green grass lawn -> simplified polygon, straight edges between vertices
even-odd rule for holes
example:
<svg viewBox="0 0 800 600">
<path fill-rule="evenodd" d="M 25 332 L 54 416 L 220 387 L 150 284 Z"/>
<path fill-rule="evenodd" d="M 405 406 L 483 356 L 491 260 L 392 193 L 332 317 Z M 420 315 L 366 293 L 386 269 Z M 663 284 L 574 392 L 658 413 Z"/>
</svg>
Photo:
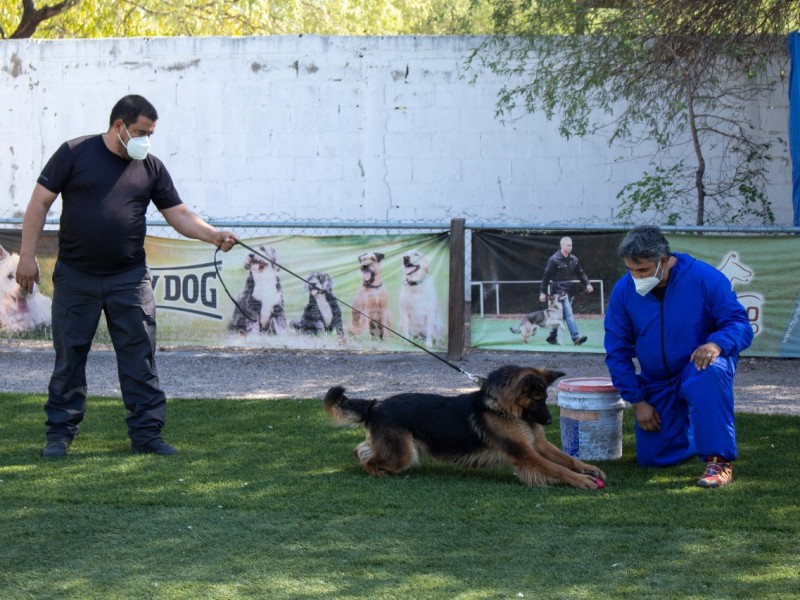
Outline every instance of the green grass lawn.
<svg viewBox="0 0 800 600">
<path fill-rule="evenodd" d="M 560 345 L 556 346 L 546 342 L 549 331 L 540 328 L 535 335 L 530 338 L 527 344 L 523 343 L 520 334 L 515 334 L 510 331 L 510 327 L 518 327 L 520 319 L 507 317 L 501 318 L 493 316 L 482 319 L 477 316 L 473 315 L 471 322 L 471 345 L 478 348 L 511 351 L 542 351 L 546 352 L 561 351 L 593 353 L 605 353 L 603 342 L 604 336 L 603 319 L 599 317 L 595 318 L 577 318 L 579 333 L 588 337 L 587 342 L 580 346 L 576 346 L 571 342 L 570 334 L 565 325 L 559 332 Z"/>
<path fill-rule="evenodd" d="M 176 457 L 130 455 L 121 400 L 91 399 L 83 429 L 66 460 L 46 461 L 37 455 L 43 443 L 42 396 L 0 394 L 5 417 L 0 424 L 0 595 L 4 598 L 462 598 L 796 598 L 800 593 L 800 418 L 738 414 L 740 457 L 731 487 L 707 491 L 693 486 L 703 469 L 699 461 L 661 470 L 638 468 L 633 453 L 631 412 L 625 411 L 622 459 L 600 463 L 610 478 L 604 491 L 588 492 L 565 487 L 525 488 L 507 471 L 466 471 L 431 463 L 401 475 L 378 479 L 365 475 L 350 452 L 363 437 L 362 430 L 337 429 L 327 422 L 318 400 L 170 400 L 166 438 L 183 451 Z M 548 432 L 555 442 L 560 437 L 557 421 Z"/>
</svg>

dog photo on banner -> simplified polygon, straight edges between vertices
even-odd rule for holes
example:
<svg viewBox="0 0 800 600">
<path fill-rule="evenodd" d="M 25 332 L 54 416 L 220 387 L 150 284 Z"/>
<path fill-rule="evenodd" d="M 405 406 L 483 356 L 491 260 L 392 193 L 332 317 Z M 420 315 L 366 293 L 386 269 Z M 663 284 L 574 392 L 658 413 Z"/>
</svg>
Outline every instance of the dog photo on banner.
<svg viewBox="0 0 800 600">
<path fill-rule="evenodd" d="M 12 336 L 24 336 L 29 333 L 34 335 L 49 326 L 51 319 L 51 298 L 41 292 L 39 285 L 35 284 L 32 292 L 27 292 L 18 285 L 15 278 L 19 257 L 18 253 L 10 253 L 0 244 L 0 331 Z"/>
<path fill-rule="evenodd" d="M 225 255 L 210 256 L 206 247 L 193 242 L 147 237 L 146 247 L 158 309 L 160 344 L 198 344 L 297 349 L 344 349 L 386 351 L 414 351 L 414 347 L 398 336 L 390 335 L 390 328 L 426 348 L 444 350 L 447 346 L 447 300 L 449 269 L 449 238 L 446 233 L 372 236 L 278 236 L 246 239 Z"/>
<path fill-rule="evenodd" d="M 27 293 L 19 287 L 15 279 L 19 259 L 20 231 L 0 231 L 0 337 L 28 339 L 50 339 L 52 292 L 51 272 L 55 257 L 56 237 L 52 234 L 44 234 L 40 240 L 40 246 L 43 250 L 43 257 L 38 260 L 43 274 L 31 293 Z"/>
</svg>

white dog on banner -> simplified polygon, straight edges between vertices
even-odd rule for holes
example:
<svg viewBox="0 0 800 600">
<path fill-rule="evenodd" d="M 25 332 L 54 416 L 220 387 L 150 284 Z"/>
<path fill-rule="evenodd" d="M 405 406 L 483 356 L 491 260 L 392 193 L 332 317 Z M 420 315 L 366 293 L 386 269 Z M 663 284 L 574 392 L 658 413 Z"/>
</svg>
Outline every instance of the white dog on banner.
<svg viewBox="0 0 800 600">
<path fill-rule="evenodd" d="M 36 283 L 31 293 L 26 292 L 16 283 L 16 272 L 19 261 L 19 255 L 15 253 L 9 253 L 0 245 L 0 332 L 19 334 L 51 324 L 51 299 L 40 292 Z"/>
<path fill-rule="evenodd" d="M 438 299 L 433 278 L 429 275 L 429 262 L 425 255 L 415 250 L 407 253 L 403 256 L 403 283 L 400 293 L 400 333 L 409 339 L 418 338 L 424 340 L 426 347 L 430 348 L 440 343 L 443 338 L 444 327 L 440 313 Z"/>
</svg>

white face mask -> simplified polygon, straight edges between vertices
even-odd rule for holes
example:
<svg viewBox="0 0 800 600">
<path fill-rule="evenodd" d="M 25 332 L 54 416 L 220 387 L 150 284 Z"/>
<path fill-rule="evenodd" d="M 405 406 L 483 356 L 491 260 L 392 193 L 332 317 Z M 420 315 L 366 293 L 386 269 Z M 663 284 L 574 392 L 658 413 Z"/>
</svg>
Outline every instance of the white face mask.
<svg viewBox="0 0 800 600">
<path fill-rule="evenodd" d="M 123 124 L 125 130 L 129 137 L 128 143 L 123 142 L 121 136 L 117 135 L 120 141 L 126 149 L 128 156 L 132 159 L 137 160 L 141 160 L 145 159 L 149 152 L 150 148 L 150 141 L 149 136 L 132 137 L 128 131 L 126 126 Z"/>
<path fill-rule="evenodd" d="M 663 272 L 659 275 L 658 269 L 663 265 L 659 262 L 655 273 L 653 276 L 640 278 L 634 278 L 634 282 L 636 290 L 641 296 L 645 296 L 660 283 L 663 276 Z"/>
</svg>

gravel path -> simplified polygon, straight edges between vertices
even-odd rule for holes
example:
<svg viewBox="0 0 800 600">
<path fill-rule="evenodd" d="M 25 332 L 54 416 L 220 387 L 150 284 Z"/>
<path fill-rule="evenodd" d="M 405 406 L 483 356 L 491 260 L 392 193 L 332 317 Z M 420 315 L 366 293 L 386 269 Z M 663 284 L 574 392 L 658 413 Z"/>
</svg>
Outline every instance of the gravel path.
<svg viewBox="0 0 800 600">
<path fill-rule="evenodd" d="M 474 386 L 466 376 L 424 353 L 363 354 L 343 353 L 306 353 L 290 351 L 205 349 L 162 349 L 156 357 L 163 388 L 170 398 L 321 398 L 331 385 L 342 385 L 355 395 L 378 397 L 400 392 L 419 390 L 449 393 L 473 390 Z M 742 358 L 735 381 L 737 412 L 800 415 L 800 384 L 797 359 Z M 46 393 L 55 355 L 47 343 L 0 340 L 0 392 Z M 470 351 L 457 365 L 469 373 L 484 374 L 504 364 L 525 364 L 561 370 L 569 377 L 588 377 L 607 376 L 603 355 L 570 353 L 508 353 L 489 351 Z M 91 351 L 87 368 L 87 376 L 90 394 L 100 396 L 119 396 L 114 352 L 104 347 Z"/>
</svg>

